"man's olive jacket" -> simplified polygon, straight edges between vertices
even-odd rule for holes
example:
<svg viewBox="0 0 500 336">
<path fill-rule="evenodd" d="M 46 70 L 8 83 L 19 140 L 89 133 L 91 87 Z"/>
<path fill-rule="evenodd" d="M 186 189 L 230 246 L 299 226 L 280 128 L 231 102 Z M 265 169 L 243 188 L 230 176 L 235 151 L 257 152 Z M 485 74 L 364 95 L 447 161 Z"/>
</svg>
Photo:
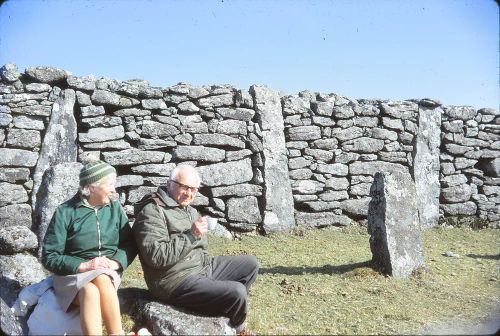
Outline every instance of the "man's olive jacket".
<svg viewBox="0 0 500 336">
<path fill-rule="evenodd" d="M 133 231 L 137 245 L 146 283 L 152 295 L 167 301 L 171 293 L 189 276 L 198 273 L 212 261 L 207 252 L 208 244 L 205 234 L 199 241 L 192 235 L 191 230 L 192 223 L 198 219 L 199 215 L 197 211 L 190 206 L 183 207 L 170 197 L 166 189 L 159 187 L 157 192 L 146 196 L 135 205 L 136 220 L 133 226 Z"/>
</svg>

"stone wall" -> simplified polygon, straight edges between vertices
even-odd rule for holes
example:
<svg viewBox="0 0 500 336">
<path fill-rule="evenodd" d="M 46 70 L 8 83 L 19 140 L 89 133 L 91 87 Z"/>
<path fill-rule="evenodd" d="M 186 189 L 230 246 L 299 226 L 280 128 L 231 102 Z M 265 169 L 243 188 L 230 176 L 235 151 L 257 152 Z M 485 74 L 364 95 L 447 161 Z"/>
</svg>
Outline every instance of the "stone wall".
<svg viewBox="0 0 500 336">
<path fill-rule="evenodd" d="M 291 230 L 294 226 L 315 227 L 350 224 L 354 221 L 367 221 L 369 191 L 375 173 L 381 171 L 407 171 L 415 180 L 421 228 L 435 227 L 440 216 L 457 215 L 474 215 L 497 227 L 500 220 L 500 180 L 499 176 L 500 120 L 497 110 L 447 106 L 428 99 L 397 102 L 376 100 L 355 100 L 344 96 L 303 91 L 295 95 L 285 96 L 265 86 L 253 86 L 247 91 L 224 85 L 196 87 L 182 83 L 166 88 L 152 87 L 144 80 L 119 81 L 105 78 L 76 77 L 64 70 L 47 67 L 29 67 L 21 74 L 12 63 L 1 68 L 0 104 L 0 227 L 23 226 L 36 231 L 37 224 L 32 212 L 41 196 L 38 192 L 47 169 L 59 163 L 79 161 L 92 153 L 117 168 L 120 200 L 133 221 L 133 203 L 167 181 L 170 171 L 178 163 L 197 165 L 204 184 L 193 204 L 200 212 L 219 218 L 219 222 L 233 233 L 248 232 L 266 233 Z"/>
</svg>

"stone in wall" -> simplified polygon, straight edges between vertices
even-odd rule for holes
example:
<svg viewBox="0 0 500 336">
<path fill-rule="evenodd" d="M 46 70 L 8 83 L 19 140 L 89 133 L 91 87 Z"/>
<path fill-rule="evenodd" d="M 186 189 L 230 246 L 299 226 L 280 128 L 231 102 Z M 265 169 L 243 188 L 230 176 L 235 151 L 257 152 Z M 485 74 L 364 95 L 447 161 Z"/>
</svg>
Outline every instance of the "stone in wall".
<svg viewBox="0 0 500 336">
<path fill-rule="evenodd" d="M 143 164 L 154 164 L 161 163 L 165 157 L 165 153 L 158 151 L 145 151 L 133 149 L 116 152 L 109 152 L 103 153 L 104 160 L 108 163 L 113 166 L 125 166 Z"/>
<path fill-rule="evenodd" d="M 224 160 L 226 156 L 226 151 L 220 149 L 201 146 L 177 146 L 173 151 L 173 157 L 178 160 L 183 160 L 187 161 L 191 160 L 205 162 L 219 162 Z"/>
<path fill-rule="evenodd" d="M 94 128 L 90 128 L 87 133 L 79 133 L 78 135 L 80 143 L 101 142 L 121 139 L 125 136 L 124 127 L 120 125 L 118 126 L 110 127 Z"/>
<path fill-rule="evenodd" d="M 369 175 L 374 176 L 376 173 L 381 171 L 386 172 L 408 172 L 408 168 L 402 165 L 393 163 L 383 162 L 361 162 L 357 161 L 359 162 L 354 162 L 349 165 L 349 174 L 354 175 Z"/>
<path fill-rule="evenodd" d="M 198 105 L 202 108 L 212 108 L 225 106 L 229 106 L 233 105 L 234 101 L 233 95 L 232 93 L 230 94 L 223 94 L 206 97 L 205 97 L 198 99 Z"/>
<path fill-rule="evenodd" d="M 71 73 L 65 70 L 57 68 L 51 67 L 27 67 L 25 70 L 25 74 L 33 79 L 38 82 L 51 84 L 55 83 L 60 82 L 71 76 Z"/>
<path fill-rule="evenodd" d="M 12 226 L 8 227 L 0 227 L 0 254 L 8 255 L 35 249 L 38 247 L 38 241 L 36 236 L 28 227 L 24 226 Z"/>
<path fill-rule="evenodd" d="M 295 216 L 296 223 L 298 227 L 313 228 L 319 228 L 331 226 L 348 226 L 353 224 L 353 221 L 349 217 L 330 212 L 312 213 L 301 212 L 297 212 Z"/>
<path fill-rule="evenodd" d="M 125 97 L 110 91 L 100 89 L 96 89 L 91 96 L 91 100 L 93 104 L 98 105 L 108 105 L 118 107 L 127 108 L 141 104 L 139 100 L 133 98 Z"/>
<path fill-rule="evenodd" d="M 32 150 L 40 147 L 41 141 L 40 132 L 35 130 L 27 130 L 21 129 L 13 128 L 9 130 L 7 137 L 7 145 L 12 147 L 23 148 Z"/>
<path fill-rule="evenodd" d="M 0 222 L 2 227 L 20 226 L 24 226 L 30 228 L 32 225 L 32 207 L 28 204 L 14 204 L 0 207 Z"/>
<path fill-rule="evenodd" d="M 356 219 L 364 219 L 368 217 L 368 212 L 370 199 L 368 196 L 363 198 L 353 199 L 349 199 L 341 201 L 339 207 L 343 212 L 351 218 Z"/>
<path fill-rule="evenodd" d="M 300 126 L 296 127 L 288 128 L 287 131 L 288 138 L 292 141 L 314 140 L 319 139 L 321 138 L 321 134 L 320 127 L 318 126 Z"/>
<path fill-rule="evenodd" d="M 496 177 L 500 177 L 500 157 L 496 157 L 496 158 L 484 160 L 481 161 L 480 166 L 484 172 L 486 176 Z"/>
<path fill-rule="evenodd" d="M 153 121 L 146 120 L 143 122 L 142 133 L 143 136 L 152 137 L 163 137 L 174 136 L 180 133 L 177 127 L 170 125 L 157 122 Z"/>
<path fill-rule="evenodd" d="M 64 162 L 75 162 L 77 158 L 77 146 L 76 142 L 77 134 L 77 127 L 73 112 L 75 101 L 75 92 L 70 89 L 62 91 L 54 103 L 52 109 L 50 121 L 47 127 L 41 146 L 40 155 L 33 174 L 33 179 L 34 183 L 31 198 L 32 205 L 37 206 L 38 198 L 38 189 L 42 181 L 43 175 L 48 168 Z"/>
<path fill-rule="evenodd" d="M 129 194 L 128 199 L 129 203 L 133 204 L 139 201 L 146 195 L 153 192 L 157 191 L 158 187 L 142 186 L 138 186 L 140 187 L 131 187 L 129 190 Z"/>
<path fill-rule="evenodd" d="M 0 113 L 0 127 L 5 127 L 9 125 L 12 121 L 13 119 L 11 115 L 12 114 L 4 113 Z"/>
<path fill-rule="evenodd" d="M 106 112 L 104 107 L 102 106 L 97 106 L 92 105 L 88 106 L 82 106 L 80 109 L 81 113 L 80 114 L 82 118 L 96 117 L 105 115 Z M 82 121 L 85 125 L 83 118 Z"/>
<path fill-rule="evenodd" d="M 17 69 L 16 65 L 12 63 L 8 63 L 6 64 L 0 68 L 0 75 L 1 79 L 9 83 L 11 83 L 17 81 L 21 75 Z"/>
<path fill-rule="evenodd" d="M 0 207 L 4 207 L 10 204 L 16 204 L 23 203 L 28 201 L 28 195 L 26 191 L 22 185 L 13 184 L 5 182 L 0 182 Z"/>
<path fill-rule="evenodd" d="M 376 153 L 382 150 L 384 146 L 384 141 L 382 140 L 365 137 L 361 137 L 356 139 L 348 141 L 343 142 L 341 146 L 342 150 L 346 152 L 365 153 Z"/>
<path fill-rule="evenodd" d="M 247 134 L 247 126 L 245 122 L 244 121 L 236 120 L 223 120 L 218 123 L 217 130 L 215 130 L 219 133 L 229 135 L 241 135 L 246 136 Z"/>
<path fill-rule="evenodd" d="M 256 112 L 252 109 L 244 108 L 215 108 L 216 112 L 222 116 L 224 118 L 234 119 L 243 121 L 247 122 L 252 120 Z"/>
<path fill-rule="evenodd" d="M 395 172 L 391 173 L 376 173 L 370 193 L 372 199 L 369 206 L 368 221 L 368 231 L 370 235 L 370 248 L 372 252 L 372 262 L 375 268 L 383 273 L 398 277 L 409 277 L 413 271 L 424 265 L 424 259 L 423 246 L 420 233 L 415 186 L 409 174 L 404 172 Z"/>
<path fill-rule="evenodd" d="M 253 196 L 245 196 L 247 197 L 230 198 L 227 203 L 228 219 L 237 222 L 242 222 L 258 224 L 262 220 L 258 204 L 257 198 Z"/>
<path fill-rule="evenodd" d="M 469 202 L 462 203 L 446 204 L 442 204 L 440 205 L 440 209 L 442 210 L 445 215 L 456 216 L 463 215 L 467 216 L 471 216 L 476 215 L 478 206 L 472 201 L 467 201 Z"/>
<path fill-rule="evenodd" d="M 31 129 L 40 131 L 45 129 L 44 121 L 43 121 L 42 117 L 18 115 L 13 117 L 13 126 L 17 128 L 24 129 Z"/>
<path fill-rule="evenodd" d="M 251 196 L 262 196 L 263 187 L 257 185 L 245 183 L 240 184 L 228 186 L 218 187 L 211 188 L 212 197 L 234 196 L 238 197 Z"/>
<path fill-rule="evenodd" d="M 210 187 L 219 186 L 232 185 L 249 182 L 253 177 L 253 173 L 251 165 L 251 160 L 247 158 L 239 161 L 223 162 L 197 167 L 199 173 L 203 184 Z"/>
<path fill-rule="evenodd" d="M 144 180 L 143 176 L 139 175 L 118 175 L 116 181 L 116 188 L 120 188 L 132 186 L 139 186 L 143 185 L 144 181 Z"/>
<path fill-rule="evenodd" d="M 195 134 L 192 142 L 196 145 L 224 146 L 226 146 L 233 148 L 237 148 L 241 149 L 245 148 L 245 143 L 238 139 L 228 135 L 222 134 Z"/>
<path fill-rule="evenodd" d="M 146 164 L 142 165 L 134 166 L 131 168 L 132 172 L 142 174 L 149 174 L 165 176 L 170 176 L 170 172 L 174 169 L 176 165 L 173 163 L 167 163 L 163 164 Z"/>
<path fill-rule="evenodd" d="M 96 86 L 96 81 L 94 77 L 95 76 L 84 76 L 80 77 L 74 76 L 68 76 L 66 80 L 67 80 L 68 86 L 73 89 L 78 90 L 91 91 L 95 90 Z"/>
<path fill-rule="evenodd" d="M 34 167 L 37 163 L 39 157 L 38 153 L 20 149 L 0 148 L 0 167 Z"/>
</svg>

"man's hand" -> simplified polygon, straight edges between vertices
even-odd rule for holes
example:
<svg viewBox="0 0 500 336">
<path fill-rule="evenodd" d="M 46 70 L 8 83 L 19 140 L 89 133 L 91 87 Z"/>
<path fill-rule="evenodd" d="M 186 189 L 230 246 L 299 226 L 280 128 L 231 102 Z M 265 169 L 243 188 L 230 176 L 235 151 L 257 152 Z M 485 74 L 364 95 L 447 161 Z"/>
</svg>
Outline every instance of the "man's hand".
<svg viewBox="0 0 500 336">
<path fill-rule="evenodd" d="M 196 239 L 201 239 L 202 236 L 207 232 L 208 228 L 208 224 L 205 218 L 206 217 L 200 217 L 192 224 L 191 231 L 193 235 Z"/>
<path fill-rule="evenodd" d="M 117 262 L 113 260 L 109 259 L 105 256 L 101 256 L 103 257 L 97 257 L 86 262 L 80 264 L 79 269 L 78 267 L 78 272 L 82 273 L 85 272 L 98 269 L 108 269 L 117 270 L 120 268 L 120 264 Z"/>
</svg>

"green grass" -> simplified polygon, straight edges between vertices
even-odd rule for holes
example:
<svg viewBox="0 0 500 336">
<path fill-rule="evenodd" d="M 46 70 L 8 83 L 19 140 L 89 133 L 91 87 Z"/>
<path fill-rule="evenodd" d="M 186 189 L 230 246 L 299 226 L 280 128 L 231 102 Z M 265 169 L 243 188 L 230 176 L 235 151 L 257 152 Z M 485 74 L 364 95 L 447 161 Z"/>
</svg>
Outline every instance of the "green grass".
<svg viewBox="0 0 500 336">
<path fill-rule="evenodd" d="M 297 230 L 289 234 L 275 234 L 268 237 L 258 236 L 247 236 L 239 240 L 231 241 L 216 237 L 209 237 L 211 255 L 234 255 L 242 253 L 253 254 L 260 260 L 259 276 L 250 293 L 250 309 L 247 322 L 251 329 L 260 334 L 419 334 L 425 326 L 452 321 L 476 321 L 500 314 L 500 230 L 485 229 L 475 230 L 464 228 L 437 228 L 423 231 L 426 268 L 408 279 L 396 279 L 378 274 L 369 267 L 371 256 L 366 228 L 348 227 L 343 229 Z M 127 271 L 121 286 L 145 287 L 138 259 Z M 447 257 L 442 254 L 448 251 L 456 252 L 460 257 Z M 124 320 L 127 326 L 132 325 L 130 318 L 125 316 Z"/>
</svg>

